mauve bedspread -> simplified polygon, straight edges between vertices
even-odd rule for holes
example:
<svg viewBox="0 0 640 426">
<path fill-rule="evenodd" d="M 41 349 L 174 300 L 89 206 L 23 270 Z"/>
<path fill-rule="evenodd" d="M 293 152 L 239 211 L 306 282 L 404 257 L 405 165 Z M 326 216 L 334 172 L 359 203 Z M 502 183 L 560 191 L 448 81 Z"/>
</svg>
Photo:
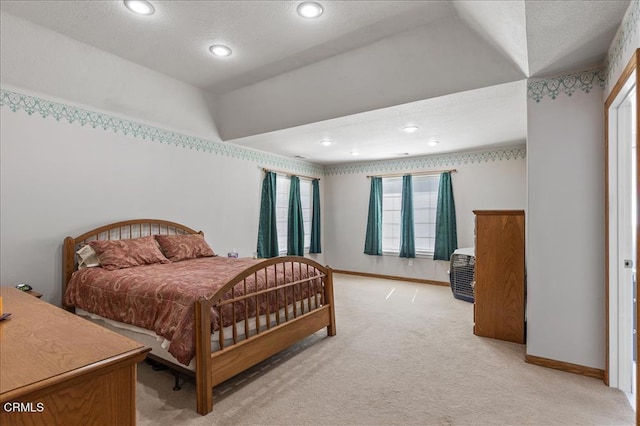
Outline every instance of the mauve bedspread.
<svg viewBox="0 0 640 426">
<path fill-rule="evenodd" d="M 248 258 L 205 257 L 166 264 L 147 265 L 109 271 L 98 267 L 78 270 L 72 276 L 64 296 L 64 303 L 110 319 L 146 328 L 171 341 L 168 351 L 180 362 L 187 365 L 195 355 L 195 344 L 194 303 L 200 296 L 211 297 L 215 291 L 236 275 L 260 261 Z M 286 269 L 286 281 L 291 282 L 306 277 L 306 269 L 290 268 Z M 233 318 L 230 304 L 222 311 L 224 327 L 232 324 Z M 217 312 L 211 310 L 212 331 L 219 329 Z M 244 318 L 244 305 L 238 302 L 235 307 L 238 319 Z M 280 266 L 277 270 L 278 285 L 285 282 L 284 269 Z M 269 267 L 269 288 L 274 286 L 275 275 L 274 268 Z M 258 275 L 258 288 L 265 288 L 264 272 Z M 255 313 L 255 301 L 252 297 L 248 303 L 251 316 Z M 296 299 L 308 296 L 308 289 L 304 287 L 301 295 L 296 290 Z M 260 300 L 260 315 L 267 311 L 266 301 Z M 252 279 L 247 281 L 249 293 L 256 287 Z M 269 312 L 276 310 L 275 299 L 270 299 Z M 316 279 L 312 293 L 319 291 L 320 281 Z M 277 306 L 284 307 L 284 297 L 279 297 Z M 242 294 L 242 288 L 238 284 L 235 295 Z M 290 303 L 292 294 L 287 290 L 287 298 Z"/>
</svg>

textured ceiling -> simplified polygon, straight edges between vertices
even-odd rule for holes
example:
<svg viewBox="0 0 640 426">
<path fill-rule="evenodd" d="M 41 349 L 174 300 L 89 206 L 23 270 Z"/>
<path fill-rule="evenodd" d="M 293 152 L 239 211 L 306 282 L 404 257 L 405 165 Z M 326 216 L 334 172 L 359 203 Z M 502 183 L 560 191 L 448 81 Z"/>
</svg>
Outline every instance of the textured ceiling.
<svg viewBox="0 0 640 426">
<path fill-rule="evenodd" d="M 149 16 L 140 16 L 130 13 L 120 1 L 51 1 L 2 1 L 2 10 L 119 56 L 201 88 L 223 92 L 254 83 L 349 50 L 366 45 L 394 34 L 453 15 L 455 11 L 450 2 L 376 1 L 348 1 L 326 2 L 323 15 L 317 21 L 301 19 L 296 13 L 297 1 L 155 1 L 156 14 Z M 234 50 L 234 55 L 226 60 L 215 59 L 207 49 L 214 43 L 226 44 Z"/>
<path fill-rule="evenodd" d="M 332 164 L 344 162 L 345 158 L 351 161 L 363 161 L 442 153 L 465 150 L 471 146 L 494 147 L 524 143 L 526 134 L 526 81 L 521 81 L 439 97 L 331 120 L 239 139 L 234 142 L 260 150 L 280 153 L 291 157 L 297 155 L 315 163 Z M 411 134 L 403 132 L 402 128 L 409 125 L 418 125 L 421 129 Z M 319 141 L 330 139 L 335 142 L 329 146 L 323 146 Z M 440 142 L 435 146 L 428 145 L 434 141 Z M 366 135 L 361 132 L 363 128 L 367 129 Z M 357 158 L 351 152 L 358 152 Z"/>
<path fill-rule="evenodd" d="M 602 62 L 619 26 L 629 2 L 605 1 L 526 1 L 526 19 L 529 72 L 531 77 L 537 77 L 551 75 L 568 70 L 575 70 Z"/>
<path fill-rule="evenodd" d="M 298 155 L 320 164 L 390 158 L 397 158 L 397 154 L 421 155 L 520 143 L 526 138 L 526 79 L 601 64 L 630 1 L 323 1 L 324 13 L 318 20 L 301 19 L 296 13 L 297 1 L 155 1 L 156 13 L 148 18 L 131 14 L 120 1 L 1 1 L 1 10 L 202 89 L 210 105 L 221 139 L 288 156 Z M 212 43 L 228 44 L 235 52 L 230 58 L 214 58 L 207 50 Z M 398 130 L 406 124 L 417 124 L 421 130 L 409 136 Z M 327 149 L 318 143 L 326 137 L 336 142 Z M 434 138 L 441 142 L 435 149 L 426 143 Z M 357 159 L 348 154 L 356 149 L 361 154 Z"/>
</svg>

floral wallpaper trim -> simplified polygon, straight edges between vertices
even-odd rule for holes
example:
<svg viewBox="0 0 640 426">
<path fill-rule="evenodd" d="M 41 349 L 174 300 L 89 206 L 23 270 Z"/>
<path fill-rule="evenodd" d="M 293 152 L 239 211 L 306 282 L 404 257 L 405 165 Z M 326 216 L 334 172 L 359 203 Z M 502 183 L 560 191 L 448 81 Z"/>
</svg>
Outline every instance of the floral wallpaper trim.
<svg viewBox="0 0 640 426">
<path fill-rule="evenodd" d="M 484 163 L 507 160 L 524 159 L 526 156 L 526 146 L 518 146 L 475 152 L 456 153 L 441 155 L 435 155 L 402 159 L 359 163 L 344 164 L 325 167 L 325 175 L 335 175 L 369 173 L 380 173 L 408 171 L 458 165 L 463 164 Z"/>
<path fill-rule="evenodd" d="M 236 158 L 249 161 L 258 162 L 262 165 L 268 165 L 313 175 L 323 175 L 325 170 L 322 166 L 254 150 L 237 145 L 198 138 L 146 125 L 107 114 L 100 113 L 7 90 L 0 89 L 0 107 L 8 107 L 14 112 L 23 111 L 30 115 L 39 115 L 44 118 L 52 117 L 58 121 L 66 121 L 70 124 L 77 123 L 84 127 L 88 125 L 94 128 L 153 141 L 209 153 L 216 155 Z"/>
<path fill-rule="evenodd" d="M 561 93 L 570 96 L 577 90 L 589 93 L 596 86 L 604 90 L 605 78 L 605 67 L 594 69 L 563 75 L 558 77 L 529 81 L 527 87 L 527 98 L 538 103 L 546 96 L 554 101 Z"/>
<path fill-rule="evenodd" d="M 627 64 L 621 64 L 623 54 L 632 40 L 632 35 L 637 34 L 640 18 L 640 2 L 637 0 L 632 0 L 631 5 L 624 17 L 620 27 L 614 38 L 606 60 L 606 79 L 608 86 L 611 81 L 614 72 Z"/>
<path fill-rule="evenodd" d="M 30 115 L 39 115 L 44 118 L 52 117 L 57 121 L 66 121 L 71 124 L 75 123 L 135 137 L 199 151 L 256 162 L 263 166 L 270 166 L 317 176 L 336 174 L 341 174 L 411 170 L 465 164 L 525 158 L 527 148 L 520 146 L 479 152 L 446 154 L 362 163 L 353 163 L 331 166 L 324 166 L 292 159 L 231 144 L 198 138 L 146 125 L 107 114 L 92 111 L 7 90 L 0 89 L 0 108 L 7 107 L 14 112 L 23 111 Z"/>
</svg>

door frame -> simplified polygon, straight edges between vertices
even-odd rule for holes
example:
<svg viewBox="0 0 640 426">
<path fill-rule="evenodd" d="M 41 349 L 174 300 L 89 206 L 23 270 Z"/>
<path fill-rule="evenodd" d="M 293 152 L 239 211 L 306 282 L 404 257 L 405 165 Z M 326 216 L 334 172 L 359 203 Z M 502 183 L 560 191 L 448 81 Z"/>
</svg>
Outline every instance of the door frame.
<svg viewBox="0 0 640 426">
<path fill-rule="evenodd" d="M 609 184 L 609 109 L 631 77 L 635 74 L 636 96 L 636 121 L 640 126 L 640 68 L 640 49 L 636 49 L 605 102 L 604 150 L 605 202 L 605 338 L 606 346 L 604 380 L 608 386 L 611 378 L 609 377 L 610 353 L 611 349 L 609 345 L 610 337 L 609 319 L 610 287 L 610 236 L 609 229 L 610 225 Z M 636 215 L 640 214 L 640 192 L 640 181 L 639 177 L 640 165 L 640 155 L 636 149 Z M 635 393 L 636 399 L 636 423 L 640 425 L 640 393 L 636 389 Z M 636 241 L 640 241 L 640 221 L 636 216 Z M 636 257 L 635 261 L 636 267 L 640 264 L 640 250 L 636 250 Z M 636 318 L 640 318 L 640 303 L 636 303 Z M 640 385 L 640 369 L 637 369 L 636 378 L 636 383 Z M 636 353 L 640 353 L 640 339 L 637 339 Z M 636 135 L 636 146 L 638 146 L 640 131 Z"/>
</svg>

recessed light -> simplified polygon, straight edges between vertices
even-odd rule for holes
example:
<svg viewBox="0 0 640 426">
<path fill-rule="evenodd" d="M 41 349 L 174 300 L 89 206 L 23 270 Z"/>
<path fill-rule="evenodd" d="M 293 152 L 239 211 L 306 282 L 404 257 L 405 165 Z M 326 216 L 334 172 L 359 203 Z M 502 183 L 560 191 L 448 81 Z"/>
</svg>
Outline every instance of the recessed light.
<svg viewBox="0 0 640 426">
<path fill-rule="evenodd" d="M 319 17 L 323 12 L 323 8 L 319 3 L 313 2 L 304 2 L 299 4 L 297 8 L 297 12 L 300 16 L 305 18 L 312 19 Z"/>
<path fill-rule="evenodd" d="M 360 154 L 356 151 L 353 151 L 349 153 L 353 156 L 357 156 Z"/>
<path fill-rule="evenodd" d="M 145 15 L 151 15 L 155 12 L 155 8 L 149 1 L 143 0 L 124 0 L 124 5 L 131 11 L 138 14 Z"/>
<path fill-rule="evenodd" d="M 428 145 L 434 147 L 432 146 L 437 146 L 439 143 L 439 141 L 430 141 L 428 144 Z"/>
<path fill-rule="evenodd" d="M 328 139 L 324 139 L 326 140 L 321 140 L 320 143 L 324 146 L 329 146 L 333 144 L 333 141 Z"/>
<path fill-rule="evenodd" d="M 410 125 L 412 126 L 405 126 L 402 130 L 407 133 L 413 133 L 417 131 L 418 130 L 418 126 Z"/>
<path fill-rule="evenodd" d="M 211 53 L 217 56 L 222 57 L 230 56 L 232 54 L 232 50 L 227 46 L 223 45 L 211 45 L 209 49 Z"/>
</svg>

